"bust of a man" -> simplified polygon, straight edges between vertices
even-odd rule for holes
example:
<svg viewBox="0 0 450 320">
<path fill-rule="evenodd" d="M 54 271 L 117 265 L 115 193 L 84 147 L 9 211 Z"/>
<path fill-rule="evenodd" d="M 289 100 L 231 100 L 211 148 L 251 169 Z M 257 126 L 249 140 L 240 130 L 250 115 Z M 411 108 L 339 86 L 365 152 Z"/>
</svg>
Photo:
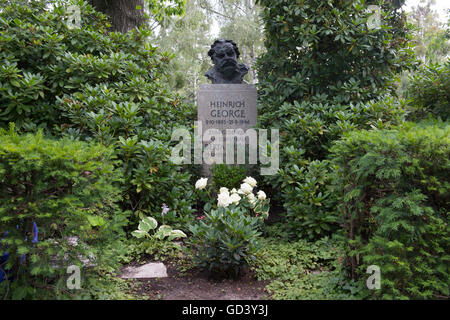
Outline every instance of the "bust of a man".
<svg viewBox="0 0 450 320">
<path fill-rule="evenodd" d="M 231 40 L 216 40 L 211 47 L 208 53 L 214 63 L 214 67 L 204 74 L 206 77 L 211 80 L 213 84 L 241 84 L 244 76 L 248 73 L 248 68 L 246 65 L 236 62 L 240 55 L 240 53 L 236 44 Z"/>
</svg>

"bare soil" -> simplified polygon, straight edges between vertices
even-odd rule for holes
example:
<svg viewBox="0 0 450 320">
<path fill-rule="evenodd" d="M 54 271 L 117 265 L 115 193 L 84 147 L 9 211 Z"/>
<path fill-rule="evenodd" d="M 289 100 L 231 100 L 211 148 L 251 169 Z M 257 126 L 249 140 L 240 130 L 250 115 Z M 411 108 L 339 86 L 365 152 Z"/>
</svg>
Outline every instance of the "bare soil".
<svg viewBox="0 0 450 320">
<path fill-rule="evenodd" d="M 264 300 L 269 298 L 268 294 L 265 290 L 265 286 L 269 283 L 266 281 L 257 281 L 251 271 L 247 271 L 242 277 L 237 280 L 231 279 L 225 279 L 221 280 L 215 279 L 210 279 L 208 273 L 193 269 L 186 274 L 182 274 L 178 269 L 175 263 L 171 262 L 164 262 L 167 268 L 168 278 L 138 279 L 135 280 L 135 288 L 133 294 L 143 297 L 147 297 L 151 300 Z"/>
</svg>

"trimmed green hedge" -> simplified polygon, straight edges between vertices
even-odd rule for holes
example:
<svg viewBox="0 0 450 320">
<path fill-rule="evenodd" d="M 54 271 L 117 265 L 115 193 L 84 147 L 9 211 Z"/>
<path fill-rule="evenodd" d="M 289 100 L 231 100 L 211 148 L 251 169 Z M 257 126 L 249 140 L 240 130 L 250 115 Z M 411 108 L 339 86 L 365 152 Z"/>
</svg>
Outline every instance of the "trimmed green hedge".
<svg viewBox="0 0 450 320">
<path fill-rule="evenodd" d="M 449 214 L 450 138 L 450 125 L 441 122 L 433 125 L 407 124 L 397 127 L 393 130 L 355 131 L 336 143 L 332 150 L 335 164 L 339 166 L 337 184 L 343 189 L 343 201 L 340 206 L 346 238 L 347 254 L 346 265 L 353 278 L 367 277 L 366 270 L 369 265 L 378 265 L 381 270 L 381 290 L 370 291 L 372 295 L 385 299 L 424 298 L 437 298 L 448 297 L 449 293 L 448 280 L 450 276 L 449 270 L 450 250 Z"/>
</svg>

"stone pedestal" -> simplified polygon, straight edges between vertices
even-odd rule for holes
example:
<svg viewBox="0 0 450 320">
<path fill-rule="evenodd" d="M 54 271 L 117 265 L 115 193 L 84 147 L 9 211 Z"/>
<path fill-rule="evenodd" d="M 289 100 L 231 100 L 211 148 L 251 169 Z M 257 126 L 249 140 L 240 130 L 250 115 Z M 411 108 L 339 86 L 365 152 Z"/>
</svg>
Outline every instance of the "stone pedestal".
<svg viewBox="0 0 450 320">
<path fill-rule="evenodd" d="M 226 129 L 241 129 L 245 132 L 249 129 L 255 127 L 257 122 L 257 90 L 254 85 L 244 84 L 202 84 L 199 89 L 198 98 L 198 121 L 201 122 L 201 132 L 203 139 L 203 151 L 209 146 L 214 143 L 214 141 L 204 141 L 210 139 L 205 133 L 209 129 L 217 129 L 222 133 L 223 137 L 222 145 L 223 147 L 223 157 L 219 154 L 213 153 L 213 159 L 207 159 L 203 158 L 203 176 L 211 176 L 210 168 L 213 163 L 220 163 L 236 164 L 237 160 L 230 163 L 225 156 L 226 152 Z M 248 145 L 248 139 L 245 143 Z"/>
</svg>

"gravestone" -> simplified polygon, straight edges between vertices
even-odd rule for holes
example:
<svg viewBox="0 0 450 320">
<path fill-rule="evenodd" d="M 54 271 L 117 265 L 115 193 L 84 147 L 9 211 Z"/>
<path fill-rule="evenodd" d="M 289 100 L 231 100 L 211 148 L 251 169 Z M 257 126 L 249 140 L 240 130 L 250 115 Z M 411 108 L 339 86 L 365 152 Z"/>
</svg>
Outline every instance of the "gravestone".
<svg viewBox="0 0 450 320">
<path fill-rule="evenodd" d="M 202 137 L 208 129 L 217 129 L 222 133 L 223 137 L 222 145 L 224 149 L 222 161 L 218 161 L 217 157 L 213 158 L 215 163 L 225 163 L 226 129 L 241 129 L 245 132 L 248 129 L 256 126 L 257 116 L 257 90 L 253 85 L 243 84 L 205 84 L 200 86 L 198 97 L 198 120 L 202 124 Z M 210 143 L 214 144 L 214 141 L 209 142 L 205 141 L 203 151 Z"/>
<path fill-rule="evenodd" d="M 201 126 L 200 134 L 204 137 L 203 146 L 203 150 L 218 144 L 222 147 L 221 151 L 222 157 L 220 156 L 220 152 L 212 152 L 212 159 L 204 158 L 203 167 L 203 175 L 210 176 L 210 171 L 212 163 L 227 163 L 226 152 L 226 137 L 227 129 L 242 129 L 244 133 L 248 129 L 256 126 L 257 118 L 257 88 L 253 85 L 242 83 L 242 79 L 248 71 L 248 67 L 237 62 L 239 55 L 239 51 L 235 43 L 230 40 L 218 40 L 211 46 L 211 50 L 208 53 L 214 63 L 214 67 L 207 72 L 205 76 L 212 81 L 212 84 L 202 84 L 199 89 L 197 102 L 198 108 L 198 121 Z M 223 136 L 223 141 L 215 141 L 204 134 L 210 129 L 217 129 Z M 243 143 L 248 145 L 248 140 L 243 137 L 236 139 L 236 144 Z"/>
</svg>

